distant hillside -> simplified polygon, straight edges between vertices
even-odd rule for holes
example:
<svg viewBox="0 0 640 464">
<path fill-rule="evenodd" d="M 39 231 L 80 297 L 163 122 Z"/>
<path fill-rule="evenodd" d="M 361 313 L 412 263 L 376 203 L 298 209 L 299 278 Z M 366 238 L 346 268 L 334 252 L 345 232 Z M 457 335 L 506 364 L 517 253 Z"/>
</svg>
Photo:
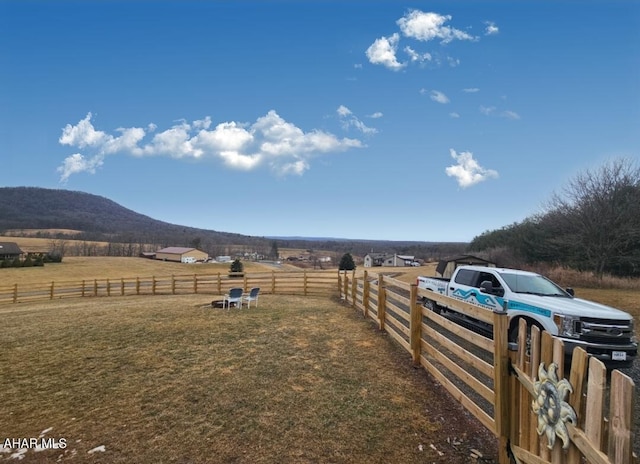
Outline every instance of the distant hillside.
<svg viewBox="0 0 640 464">
<path fill-rule="evenodd" d="M 55 230 L 76 230 L 82 232 L 73 236 L 74 240 L 100 241 L 124 244 L 137 244 L 137 247 L 110 247 L 102 252 L 111 255 L 130 254 L 139 251 L 152 250 L 166 246 L 192 246 L 203 250 L 214 256 L 236 252 L 252 251 L 268 254 L 274 241 L 282 248 L 297 248 L 330 251 L 336 253 L 349 252 L 356 256 L 363 256 L 371 251 L 414 255 L 421 259 L 431 259 L 459 253 L 465 249 L 466 243 L 406 242 L 294 237 L 261 237 L 247 236 L 235 233 L 201 229 L 167 223 L 132 211 L 106 198 L 91 194 L 75 191 L 29 187 L 0 187 L 0 234 L 10 230 L 46 229 L 54 232 L 41 232 L 40 237 L 68 239 L 68 234 L 62 231 L 56 234 Z"/>
<path fill-rule="evenodd" d="M 71 229 L 83 231 L 76 239 L 145 243 L 180 245 L 186 246 L 198 239 L 202 242 L 215 241 L 220 244 L 243 244 L 258 241 L 267 243 L 267 239 L 245 236 L 238 234 L 199 229 L 159 221 L 125 208 L 109 199 L 95 195 L 76 191 L 49 189 L 30 187 L 17 187 L 13 188 L 0 188 L 0 231 L 11 229 Z"/>
</svg>

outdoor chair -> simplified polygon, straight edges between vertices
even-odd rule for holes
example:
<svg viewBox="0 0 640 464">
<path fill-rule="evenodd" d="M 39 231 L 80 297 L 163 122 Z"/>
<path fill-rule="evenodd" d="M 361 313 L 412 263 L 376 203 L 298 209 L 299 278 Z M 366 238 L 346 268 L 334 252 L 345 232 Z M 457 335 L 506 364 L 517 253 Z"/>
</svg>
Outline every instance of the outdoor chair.
<svg viewBox="0 0 640 464">
<path fill-rule="evenodd" d="M 223 308 L 230 309 L 231 303 L 235 303 L 236 307 L 242 307 L 243 292 L 243 288 L 231 288 L 228 294 L 224 296 L 223 303 Z"/>
<path fill-rule="evenodd" d="M 258 299 L 260 288 L 256 287 L 251 289 L 248 295 L 243 298 L 247 303 L 247 306 L 249 310 L 252 301 L 255 301 L 255 306 L 257 309 L 258 305 Z"/>
</svg>

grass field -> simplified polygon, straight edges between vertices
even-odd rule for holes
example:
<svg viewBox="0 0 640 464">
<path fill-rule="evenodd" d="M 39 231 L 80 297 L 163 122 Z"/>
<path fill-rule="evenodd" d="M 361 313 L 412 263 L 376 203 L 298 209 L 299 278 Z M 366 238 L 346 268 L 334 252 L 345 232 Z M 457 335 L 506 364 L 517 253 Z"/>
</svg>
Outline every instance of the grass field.
<svg viewBox="0 0 640 464">
<path fill-rule="evenodd" d="M 466 415 L 456 403 L 431 382 L 423 370 L 413 369 L 407 355 L 358 313 L 326 298 L 262 296 L 258 310 L 212 310 L 203 295 L 183 296 L 108 298 L 33 303 L 4 314 L 0 355 L 0 392 L 0 430 L 3 438 L 32 437 L 65 438 L 66 449 L 39 451 L 0 450 L 0 462 L 21 453 L 23 463 L 67 462 L 118 463 L 323 463 L 468 462 L 468 448 L 480 449 L 487 457 L 496 455 L 492 437 Z"/>
</svg>

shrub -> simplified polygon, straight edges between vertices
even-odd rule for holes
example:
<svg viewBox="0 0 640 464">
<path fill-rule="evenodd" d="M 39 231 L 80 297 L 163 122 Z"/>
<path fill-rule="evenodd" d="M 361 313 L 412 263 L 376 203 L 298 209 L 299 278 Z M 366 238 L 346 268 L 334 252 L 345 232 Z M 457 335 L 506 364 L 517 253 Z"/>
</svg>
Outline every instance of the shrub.
<svg viewBox="0 0 640 464">
<path fill-rule="evenodd" d="M 243 263 L 237 258 L 231 263 L 230 268 L 230 272 L 235 273 L 242 273 L 244 269 Z"/>
<path fill-rule="evenodd" d="M 339 264 L 339 270 L 355 270 L 356 266 L 352 256 L 350 253 L 345 253 L 342 257 Z"/>
<path fill-rule="evenodd" d="M 26 255 L 28 256 L 26 257 L 22 264 L 22 267 L 33 267 L 34 265 L 34 263 L 30 255 Z"/>
</svg>

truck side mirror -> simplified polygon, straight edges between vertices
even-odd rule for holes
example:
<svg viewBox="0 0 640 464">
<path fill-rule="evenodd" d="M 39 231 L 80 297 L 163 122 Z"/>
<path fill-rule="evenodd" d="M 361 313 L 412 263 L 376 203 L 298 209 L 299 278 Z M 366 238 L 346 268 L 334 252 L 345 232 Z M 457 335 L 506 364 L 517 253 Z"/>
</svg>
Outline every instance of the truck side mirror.
<svg viewBox="0 0 640 464">
<path fill-rule="evenodd" d="M 482 281 L 480 285 L 480 288 L 481 292 L 486 293 L 492 294 L 493 292 L 493 285 L 491 281 Z"/>
<path fill-rule="evenodd" d="M 575 292 L 573 288 L 568 287 L 568 288 L 565 289 L 566 292 L 573 297 L 575 296 Z"/>
</svg>

